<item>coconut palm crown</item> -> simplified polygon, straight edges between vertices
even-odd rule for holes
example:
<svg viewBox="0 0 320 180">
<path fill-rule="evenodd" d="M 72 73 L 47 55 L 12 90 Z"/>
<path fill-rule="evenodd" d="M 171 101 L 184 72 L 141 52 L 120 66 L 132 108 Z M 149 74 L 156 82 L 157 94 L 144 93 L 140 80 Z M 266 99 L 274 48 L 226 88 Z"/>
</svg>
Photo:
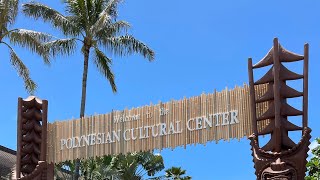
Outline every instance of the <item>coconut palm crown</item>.
<svg viewBox="0 0 320 180">
<path fill-rule="evenodd" d="M 190 180 L 193 179 L 189 176 L 185 176 L 186 172 L 187 171 L 180 168 L 182 167 L 171 167 L 171 168 L 166 170 L 165 173 L 166 171 L 165 177 L 169 180 Z"/>
<path fill-rule="evenodd" d="M 136 39 L 131 35 L 126 32 L 130 27 L 129 23 L 121 20 L 117 20 L 118 12 L 117 7 L 121 0 L 64 0 L 66 16 L 63 14 L 43 4 L 34 2 L 23 4 L 23 10 L 24 14 L 37 19 L 41 19 L 52 24 L 56 28 L 60 30 L 67 38 L 65 39 L 56 40 L 46 43 L 46 47 L 50 50 L 50 54 L 54 56 L 59 55 L 68 55 L 76 50 L 77 40 L 81 45 L 81 51 L 84 56 L 84 65 L 82 81 L 82 92 L 80 112 L 80 118 L 84 116 L 85 111 L 86 91 L 89 55 L 92 51 L 93 55 L 92 58 L 93 62 L 102 74 L 109 82 L 113 92 L 117 91 L 113 72 L 111 68 L 112 64 L 112 59 L 103 52 L 111 53 L 108 55 L 123 56 L 139 53 L 150 61 L 154 60 L 154 53 L 147 45 Z"/>
<path fill-rule="evenodd" d="M 2 49 L 1 45 L 8 48 L 10 53 L 10 62 L 17 71 L 18 75 L 22 78 L 24 82 L 25 88 L 29 94 L 33 94 L 35 91 L 37 86 L 35 82 L 31 79 L 29 71 L 26 66 L 17 54 L 14 49 L 12 45 L 18 45 L 38 54 L 43 58 L 46 64 L 50 64 L 48 50 L 41 43 L 51 40 L 52 37 L 47 34 L 35 31 L 25 29 L 21 29 L 13 28 L 15 29 L 10 29 L 14 24 L 17 18 L 19 1 L 17 0 L 0 0 L 0 46 Z"/>
<path fill-rule="evenodd" d="M 118 173 L 119 179 L 141 180 L 145 178 L 143 177 L 150 176 L 148 177 L 153 176 L 157 173 L 164 169 L 164 164 L 163 159 L 161 155 L 156 155 L 151 152 L 138 152 L 134 153 L 130 153 L 126 155 L 121 154 L 113 157 L 111 163 L 111 168 L 115 170 Z M 151 179 L 159 179 L 157 178 L 148 178 Z"/>
<path fill-rule="evenodd" d="M 89 60 L 90 53 L 93 53 L 92 59 L 97 68 L 101 73 L 109 82 L 114 93 L 117 91 L 114 75 L 111 68 L 112 64 L 112 59 L 103 52 L 107 52 L 111 55 L 120 56 L 124 56 L 138 53 L 142 55 L 150 61 L 154 60 L 154 52 L 146 45 L 126 32 L 130 27 L 129 23 L 125 21 L 117 21 L 118 11 L 117 7 L 121 0 L 63 0 L 65 7 L 65 14 L 59 12 L 43 4 L 34 2 L 23 4 L 23 10 L 24 14 L 35 19 L 41 19 L 52 24 L 52 26 L 61 31 L 66 37 L 65 39 L 59 39 L 45 43 L 45 47 L 50 53 L 54 57 L 58 55 L 69 55 L 74 52 L 78 44 L 81 44 L 81 51 L 84 57 L 83 63 L 82 90 L 80 112 L 80 118 L 84 117 L 85 112 L 86 96 L 87 80 Z M 73 179 L 78 179 L 80 162 L 78 159 L 75 165 L 75 174 L 73 175 Z"/>
</svg>

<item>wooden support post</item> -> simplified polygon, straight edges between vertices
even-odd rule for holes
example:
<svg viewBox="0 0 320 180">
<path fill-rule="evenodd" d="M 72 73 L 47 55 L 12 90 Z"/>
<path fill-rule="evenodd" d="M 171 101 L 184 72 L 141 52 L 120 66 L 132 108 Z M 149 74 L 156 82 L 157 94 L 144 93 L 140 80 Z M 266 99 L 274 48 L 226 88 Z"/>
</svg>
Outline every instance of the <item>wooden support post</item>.
<svg viewBox="0 0 320 180">
<path fill-rule="evenodd" d="M 304 93 L 303 98 L 303 128 L 309 127 L 308 126 L 308 76 L 309 58 L 309 44 L 305 44 L 304 49 L 304 65 L 303 76 L 304 74 L 303 89 Z"/>
<path fill-rule="evenodd" d="M 21 174 L 21 148 L 20 144 L 22 143 L 22 125 L 21 119 L 22 119 L 21 115 L 22 111 L 22 98 L 18 98 L 18 104 L 17 121 L 17 153 L 16 172 L 16 177 L 17 179 L 20 178 Z"/>
<path fill-rule="evenodd" d="M 256 116 L 256 108 L 255 97 L 254 80 L 253 75 L 252 60 L 250 57 L 248 60 L 248 68 L 249 82 L 250 90 L 251 112 L 251 116 L 253 132 L 256 135 L 258 135 L 257 127 Z"/>
<path fill-rule="evenodd" d="M 54 178 L 54 163 L 51 163 L 47 165 L 47 180 L 53 180 Z"/>
<path fill-rule="evenodd" d="M 281 152 L 281 146 L 282 142 L 281 137 L 281 108 L 280 89 L 280 68 L 279 49 L 279 45 L 278 40 L 276 37 L 274 40 L 273 53 L 273 57 L 274 65 L 273 69 L 274 75 L 274 95 L 275 115 L 275 127 L 273 137 L 274 135 L 275 141 L 275 152 Z"/>
</svg>

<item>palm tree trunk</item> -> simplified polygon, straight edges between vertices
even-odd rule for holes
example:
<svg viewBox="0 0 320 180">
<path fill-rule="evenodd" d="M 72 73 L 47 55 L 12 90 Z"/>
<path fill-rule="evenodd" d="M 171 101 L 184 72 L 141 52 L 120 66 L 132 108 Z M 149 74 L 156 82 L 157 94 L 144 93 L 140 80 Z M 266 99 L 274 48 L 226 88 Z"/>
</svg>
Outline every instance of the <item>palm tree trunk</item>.
<svg viewBox="0 0 320 180">
<path fill-rule="evenodd" d="M 88 62 L 90 50 L 90 48 L 86 46 L 84 46 L 84 65 L 82 81 L 82 90 L 81 103 L 80 114 L 80 118 L 83 118 L 84 116 L 85 111 L 86 95 L 87 82 L 88 68 Z"/>
<path fill-rule="evenodd" d="M 89 55 L 90 51 L 90 47 L 85 45 L 84 45 L 83 49 L 84 57 L 84 65 L 82 81 L 82 90 L 81 101 L 80 114 L 80 118 L 83 118 L 85 113 L 86 94 L 87 83 L 88 67 Z M 78 180 L 79 176 L 80 168 L 80 161 L 78 158 L 75 162 L 75 172 L 72 179 L 74 180 Z"/>
</svg>

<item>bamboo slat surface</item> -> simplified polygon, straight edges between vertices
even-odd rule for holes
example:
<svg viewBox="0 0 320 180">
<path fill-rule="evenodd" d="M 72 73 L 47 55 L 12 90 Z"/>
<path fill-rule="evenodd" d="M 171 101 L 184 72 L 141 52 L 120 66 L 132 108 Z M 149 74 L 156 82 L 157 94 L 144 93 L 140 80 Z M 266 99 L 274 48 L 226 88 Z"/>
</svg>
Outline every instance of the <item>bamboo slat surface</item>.
<svg viewBox="0 0 320 180">
<path fill-rule="evenodd" d="M 158 104 L 129 109 L 121 111 L 117 110 L 107 114 L 96 115 L 79 119 L 64 121 L 58 121 L 48 124 L 48 140 L 47 159 L 49 163 L 53 162 L 57 163 L 78 158 L 84 158 L 114 154 L 143 151 L 147 151 L 157 149 L 169 148 L 173 149 L 179 146 L 185 147 L 190 144 L 201 144 L 206 145 L 207 142 L 223 140 L 239 139 L 252 134 L 250 100 L 248 84 L 242 87 L 236 87 L 233 89 L 225 89 L 220 92 L 215 91 L 208 94 L 203 93 L 199 96 L 170 101 L 166 103 L 159 102 Z M 258 117 L 268 109 L 268 103 L 259 103 L 256 109 Z M 256 98 L 261 97 L 267 90 L 267 85 L 256 86 Z M 239 123 L 230 124 L 230 118 L 236 110 Z M 266 120 L 258 123 L 258 132 L 270 122 Z M 120 117 L 123 117 L 125 121 L 121 122 Z"/>
</svg>

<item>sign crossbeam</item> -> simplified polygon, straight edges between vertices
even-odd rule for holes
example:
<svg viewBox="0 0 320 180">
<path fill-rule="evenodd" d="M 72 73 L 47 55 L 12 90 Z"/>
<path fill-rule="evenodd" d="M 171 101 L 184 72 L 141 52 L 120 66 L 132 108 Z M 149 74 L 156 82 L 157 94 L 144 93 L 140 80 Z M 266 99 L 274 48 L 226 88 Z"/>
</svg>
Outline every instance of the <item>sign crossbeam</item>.
<svg viewBox="0 0 320 180">
<path fill-rule="evenodd" d="M 193 144 L 205 144 L 210 141 L 218 142 L 220 140 L 240 139 L 251 134 L 251 117 L 249 87 L 246 84 L 242 87 L 236 87 L 230 90 L 226 89 L 220 92 L 216 92 L 193 97 L 179 100 L 173 100 L 169 102 L 118 111 L 112 111 L 111 113 L 87 117 L 80 119 L 65 121 L 57 121 L 48 125 L 48 161 L 58 163 L 68 160 L 113 154 L 125 154 L 129 152 L 148 151 L 156 149 L 171 148 Z M 267 85 L 256 86 L 256 96 L 258 98 L 267 91 Z M 259 115 L 265 112 L 268 107 L 267 103 L 261 103 L 256 110 Z M 260 130 L 267 125 L 269 121 L 265 120 L 261 124 Z"/>
</svg>

